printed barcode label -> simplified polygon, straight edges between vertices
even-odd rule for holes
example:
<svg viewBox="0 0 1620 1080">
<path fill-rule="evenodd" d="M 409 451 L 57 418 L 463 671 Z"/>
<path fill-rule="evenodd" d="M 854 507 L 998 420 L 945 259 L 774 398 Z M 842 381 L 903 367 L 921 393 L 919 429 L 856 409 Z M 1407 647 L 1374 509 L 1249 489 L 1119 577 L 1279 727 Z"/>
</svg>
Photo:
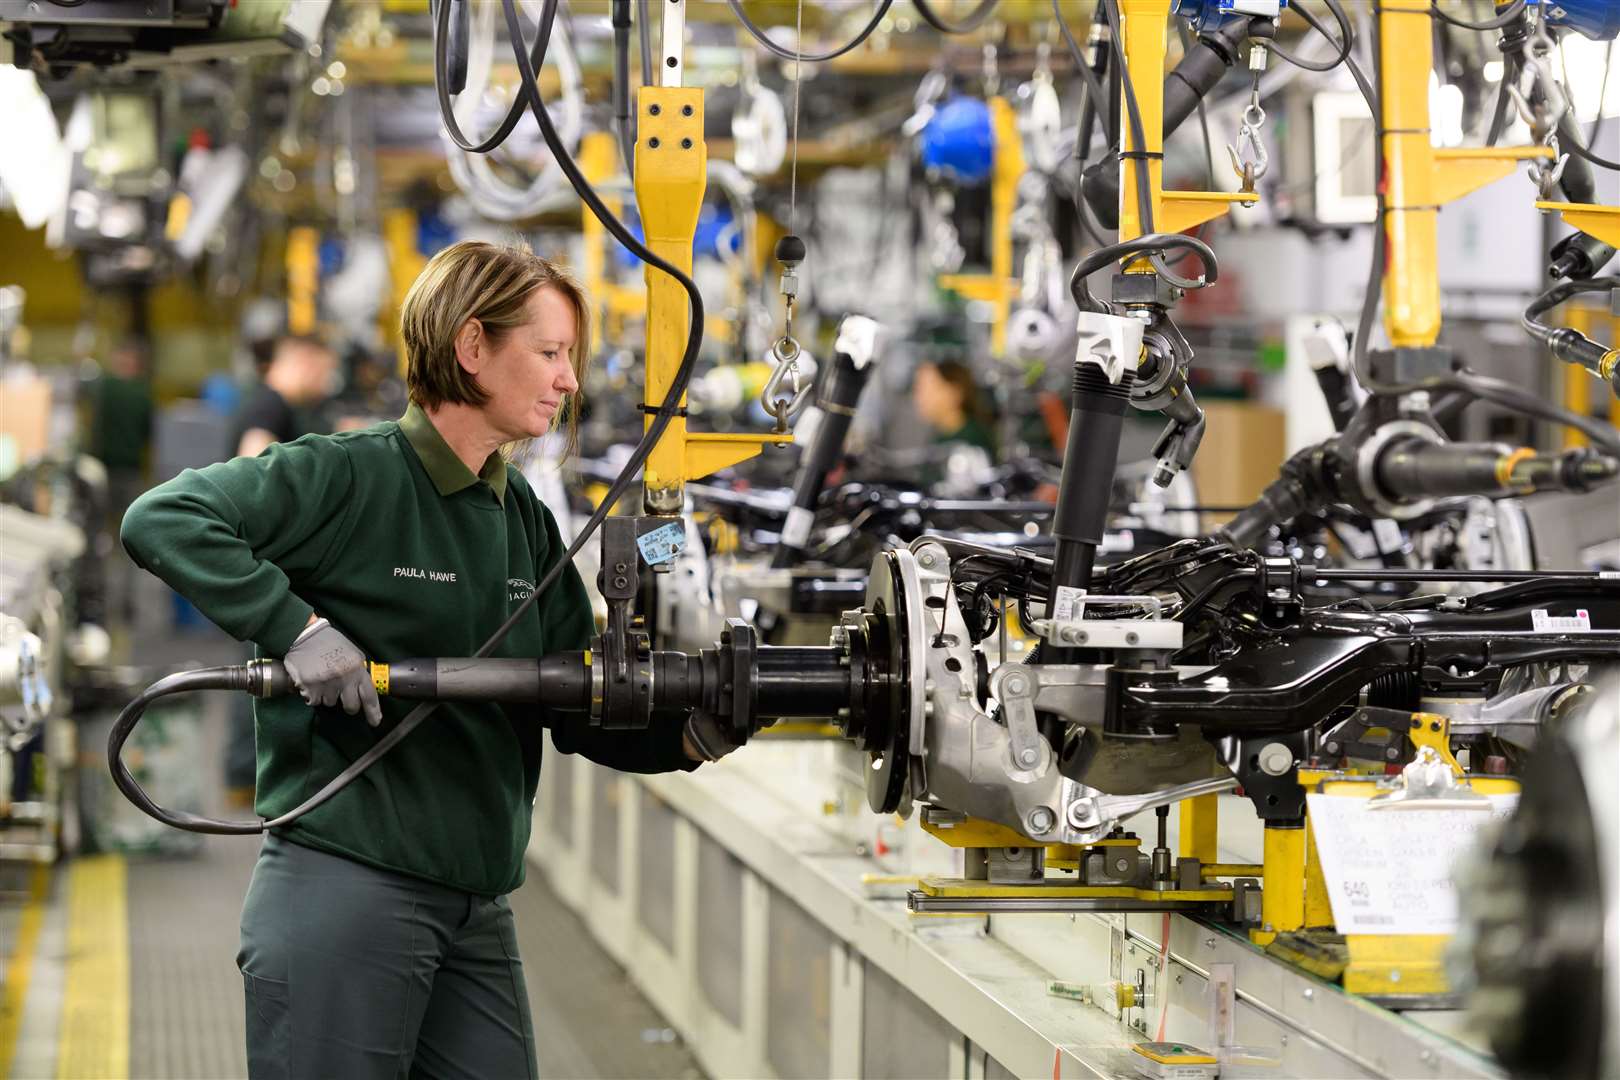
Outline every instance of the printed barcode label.
<svg viewBox="0 0 1620 1080">
<path fill-rule="evenodd" d="M 672 522 L 637 537 L 637 543 L 644 560 L 650 566 L 671 560 L 677 557 L 684 548 L 686 540 L 685 526 L 684 522 Z"/>
<path fill-rule="evenodd" d="M 1580 609 L 1570 616 L 1551 616 L 1547 609 L 1532 609 L 1533 631 L 1538 632 L 1583 632 L 1592 630 L 1588 609 Z"/>
</svg>

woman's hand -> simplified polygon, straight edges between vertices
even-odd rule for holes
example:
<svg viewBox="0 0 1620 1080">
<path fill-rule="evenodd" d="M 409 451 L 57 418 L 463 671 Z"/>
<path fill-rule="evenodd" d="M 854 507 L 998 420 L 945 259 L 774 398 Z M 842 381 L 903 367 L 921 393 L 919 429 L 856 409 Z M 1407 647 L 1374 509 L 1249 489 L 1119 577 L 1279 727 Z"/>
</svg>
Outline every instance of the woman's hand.
<svg viewBox="0 0 1620 1080">
<path fill-rule="evenodd" d="M 284 664 L 291 679 L 307 704 L 326 706 L 340 705 L 352 716 L 364 709 L 367 721 L 374 727 L 380 724 L 382 717 L 380 703 L 364 653 L 324 618 L 315 618 L 296 639 L 284 658 Z"/>
<path fill-rule="evenodd" d="M 688 716 L 683 732 L 683 749 L 690 760 L 709 762 L 717 761 L 739 747 L 730 740 L 726 726 L 716 717 L 701 711 L 695 711 Z"/>
</svg>

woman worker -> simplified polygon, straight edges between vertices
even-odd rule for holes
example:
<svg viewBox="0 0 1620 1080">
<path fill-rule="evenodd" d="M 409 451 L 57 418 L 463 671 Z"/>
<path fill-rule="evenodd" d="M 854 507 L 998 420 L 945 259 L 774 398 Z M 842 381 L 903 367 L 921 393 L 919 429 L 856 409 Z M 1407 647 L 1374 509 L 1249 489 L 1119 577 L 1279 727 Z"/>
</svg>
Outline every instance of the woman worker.
<svg viewBox="0 0 1620 1080">
<path fill-rule="evenodd" d="M 378 700 L 364 662 L 422 656 L 471 656 L 565 552 L 552 515 L 500 452 L 507 444 L 544 435 L 564 416 L 571 432 L 589 347 L 587 301 L 567 272 L 524 250 L 463 241 L 435 255 L 412 286 L 401 310 L 410 406 L 401 421 L 273 445 L 259 455 L 188 471 L 136 501 L 122 525 L 122 541 L 136 562 L 165 580 L 225 630 L 284 662 L 302 696 L 258 702 L 256 813 L 267 819 L 286 812 L 333 778 L 409 710 L 405 703 Z M 245 984 L 249 1069 L 253 1077 L 533 1077 L 537 1070 L 531 1022 L 507 893 L 521 885 L 542 750 L 542 719 L 531 707 L 449 703 L 334 799 L 265 839 L 243 907 L 239 961 Z M 638 733 L 602 731 L 571 715 L 547 717 L 555 747 L 628 772 L 687 770 L 727 749 L 706 721 L 669 722 Z M 586 647 L 594 622 L 581 578 L 570 566 L 493 654 L 523 658 Z"/>
</svg>

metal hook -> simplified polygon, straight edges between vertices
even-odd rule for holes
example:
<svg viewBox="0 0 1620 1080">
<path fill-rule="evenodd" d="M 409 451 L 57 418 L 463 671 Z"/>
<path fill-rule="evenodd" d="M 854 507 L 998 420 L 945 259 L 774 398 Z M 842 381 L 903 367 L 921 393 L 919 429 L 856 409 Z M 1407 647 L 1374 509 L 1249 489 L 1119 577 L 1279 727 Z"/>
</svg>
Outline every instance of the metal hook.
<svg viewBox="0 0 1620 1080">
<path fill-rule="evenodd" d="M 1255 183 L 1265 176 L 1269 168 L 1269 155 L 1261 136 L 1261 130 L 1265 121 L 1265 111 L 1252 102 L 1245 110 L 1237 132 L 1236 146 L 1229 143 L 1227 147 L 1234 171 L 1242 183 L 1242 190 L 1247 193 L 1255 192 Z"/>
<path fill-rule="evenodd" d="M 781 434 L 787 432 L 787 420 L 798 413 L 808 401 L 811 384 L 804 382 L 797 362 L 801 352 L 800 346 L 792 337 L 784 335 L 773 344 L 771 354 L 777 365 L 760 393 L 761 406 L 775 419 L 776 433 Z M 791 381 L 791 396 L 783 396 L 784 381 Z"/>
</svg>

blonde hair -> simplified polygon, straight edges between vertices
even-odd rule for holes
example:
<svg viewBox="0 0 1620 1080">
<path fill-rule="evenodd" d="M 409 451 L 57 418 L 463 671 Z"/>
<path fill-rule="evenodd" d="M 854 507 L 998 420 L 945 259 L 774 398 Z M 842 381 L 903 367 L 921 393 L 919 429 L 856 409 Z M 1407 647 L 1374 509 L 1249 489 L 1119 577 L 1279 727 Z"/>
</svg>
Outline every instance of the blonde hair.
<svg viewBox="0 0 1620 1080">
<path fill-rule="evenodd" d="M 577 334 L 569 356 L 577 382 L 583 386 L 591 352 L 589 305 L 583 289 L 568 270 L 530 251 L 526 245 L 499 245 L 481 241 L 459 241 L 435 254 L 412 284 L 402 304 L 400 329 L 407 360 L 406 381 L 410 400 L 424 410 L 450 404 L 484 405 L 490 396 L 456 360 L 455 337 L 469 319 L 477 319 L 492 345 L 498 346 L 513 330 L 529 323 L 528 301 L 538 288 L 554 288 L 573 304 Z M 576 446 L 580 391 L 567 396 L 558 414 L 566 414 L 569 452 Z"/>
</svg>

